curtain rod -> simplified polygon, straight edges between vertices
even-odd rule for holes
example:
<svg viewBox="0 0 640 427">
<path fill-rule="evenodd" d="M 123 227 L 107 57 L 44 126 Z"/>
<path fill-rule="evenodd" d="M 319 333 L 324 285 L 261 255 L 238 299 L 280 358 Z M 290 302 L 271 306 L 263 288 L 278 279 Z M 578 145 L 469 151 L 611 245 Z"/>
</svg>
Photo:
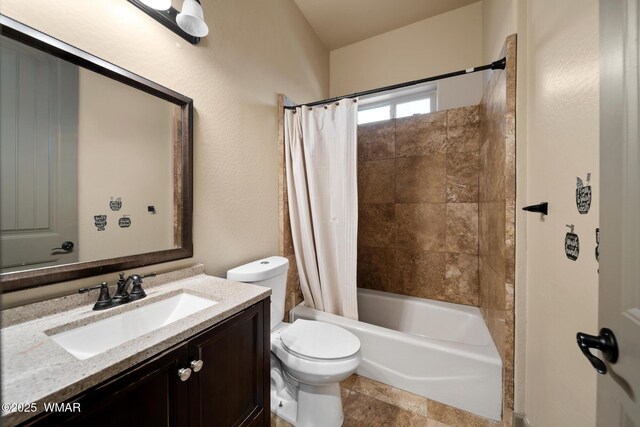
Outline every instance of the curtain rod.
<svg viewBox="0 0 640 427">
<path fill-rule="evenodd" d="M 502 59 L 495 61 L 490 64 L 466 69 L 426 78 L 407 82 L 354 93 L 350 95 L 346 95 L 313 102 L 309 103 L 290 106 L 284 106 L 284 109 L 290 109 L 295 110 L 296 108 L 304 106 L 309 107 L 326 104 L 338 101 L 345 98 L 353 98 L 402 88 L 419 84 L 452 77 L 469 74 L 490 69 L 505 69 L 506 63 L 506 58 L 502 58 Z"/>
</svg>

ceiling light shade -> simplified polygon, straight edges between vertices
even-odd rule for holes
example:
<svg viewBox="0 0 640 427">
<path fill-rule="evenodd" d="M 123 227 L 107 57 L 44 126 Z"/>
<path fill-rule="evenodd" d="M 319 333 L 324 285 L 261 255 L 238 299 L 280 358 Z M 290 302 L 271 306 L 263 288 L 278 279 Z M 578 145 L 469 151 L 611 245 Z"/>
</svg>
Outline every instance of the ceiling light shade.
<svg viewBox="0 0 640 427">
<path fill-rule="evenodd" d="M 157 10 L 168 10 L 171 6 L 171 0 L 140 0 L 141 2 L 147 6 Z"/>
<path fill-rule="evenodd" d="M 202 7 L 196 0 L 184 0 L 181 12 L 177 15 L 176 20 L 179 27 L 188 34 L 195 37 L 203 37 L 207 35 L 209 31 L 208 27 L 204 19 Z"/>
</svg>

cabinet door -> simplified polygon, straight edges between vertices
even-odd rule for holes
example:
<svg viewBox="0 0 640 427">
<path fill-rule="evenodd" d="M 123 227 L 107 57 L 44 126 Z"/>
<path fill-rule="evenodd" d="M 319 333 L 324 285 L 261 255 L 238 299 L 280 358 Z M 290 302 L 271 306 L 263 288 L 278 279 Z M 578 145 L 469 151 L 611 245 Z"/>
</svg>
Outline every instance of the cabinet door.
<svg viewBox="0 0 640 427">
<path fill-rule="evenodd" d="M 183 382 L 179 379 L 178 370 L 186 366 L 186 343 L 136 367 L 114 379 L 101 385 L 69 401 L 70 405 L 79 402 L 81 413 L 64 412 L 52 413 L 38 419 L 28 425 L 48 426 L 107 427 L 154 427 L 173 426 L 180 427 L 188 425 L 188 381 Z"/>
<path fill-rule="evenodd" d="M 188 353 L 191 361 L 202 360 L 203 368 L 189 379 L 190 426 L 218 426 L 222 427 L 260 425 L 269 425 L 269 320 L 269 299 L 249 308 L 189 341 Z"/>
</svg>

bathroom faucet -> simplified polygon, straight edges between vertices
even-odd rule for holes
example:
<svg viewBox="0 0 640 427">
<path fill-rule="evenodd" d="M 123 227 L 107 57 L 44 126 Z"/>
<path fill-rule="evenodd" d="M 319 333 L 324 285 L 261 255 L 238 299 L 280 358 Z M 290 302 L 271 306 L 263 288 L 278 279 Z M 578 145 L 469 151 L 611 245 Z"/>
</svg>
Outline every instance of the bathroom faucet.
<svg viewBox="0 0 640 427">
<path fill-rule="evenodd" d="M 116 284 L 116 294 L 110 298 L 107 282 L 103 282 L 99 285 L 92 287 L 79 289 L 77 293 L 85 293 L 95 289 L 100 289 L 100 294 L 98 300 L 94 305 L 93 310 L 101 310 L 117 306 L 146 297 L 146 293 L 142 287 L 142 279 L 146 277 L 152 277 L 156 276 L 156 272 L 145 275 L 133 274 L 125 279 L 125 272 L 119 273 L 119 279 Z M 130 285 L 133 285 L 130 293 L 128 290 Z"/>
<path fill-rule="evenodd" d="M 130 277 L 125 280 L 125 273 L 121 272 L 119 275 L 119 279 L 116 284 L 116 293 L 112 299 L 112 306 L 120 305 L 126 303 L 130 301 L 130 296 L 128 292 L 128 288 L 131 282 Z"/>
<path fill-rule="evenodd" d="M 116 293 L 112 299 L 112 305 L 115 306 L 146 297 L 146 294 L 142 287 L 142 279 L 146 277 L 154 277 L 157 273 L 151 273 L 146 275 L 132 274 L 125 279 L 125 273 L 121 272 L 119 275 L 119 279 L 116 285 Z M 130 293 L 128 290 L 133 283 L 133 286 Z"/>
<path fill-rule="evenodd" d="M 77 290 L 79 294 L 86 293 L 92 290 L 96 289 L 100 289 L 100 294 L 98 300 L 94 305 L 93 310 L 103 310 L 112 307 L 112 299 L 109 294 L 108 284 L 107 282 L 103 282 L 96 286 L 91 287 L 87 288 L 81 288 Z"/>
</svg>

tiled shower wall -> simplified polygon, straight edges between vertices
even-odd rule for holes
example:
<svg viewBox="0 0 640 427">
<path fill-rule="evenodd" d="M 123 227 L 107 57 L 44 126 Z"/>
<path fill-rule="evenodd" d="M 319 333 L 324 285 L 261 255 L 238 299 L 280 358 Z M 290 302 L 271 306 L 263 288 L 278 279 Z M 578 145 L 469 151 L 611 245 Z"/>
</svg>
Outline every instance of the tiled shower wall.
<svg viewBox="0 0 640 427">
<path fill-rule="evenodd" d="M 514 333 L 515 251 L 516 143 L 515 135 L 516 67 L 516 35 L 507 38 L 502 54 L 507 60 L 505 70 L 492 71 L 480 105 L 481 138 L 479 186 L 479 306 L 503 362 L 503 425 L 510 425 L 513 406 Z"/>
<path fill-rule="evenodd" d="M 289 262 L 289 267 L 286 288 L 285 313 L 282 320 L 288 321 L 288 312 L 296 305 L 303 301 L 303 297 L 300 287 L 300 281 L 296 263 L 291 232 L 291 227 L 288 204 L 288 194 L 286 180 L 285 146 L 284 137 L 284 106 L 296 104 L 283 95 L 278 95 L 279 126 L 278 148 L 279 156 L 279 163 L 278 167 L 279 173 L 279 192 L 278 196 L 279 216 L 279 255 L 287 258 Z"/>
<path fill-rule="evenodd" d="M 478 181 L 479 159 L 479 112 L 478 105 L 358 126 L 358 183 L 359 205 L 358 254 L 358 286 L 388 292 L 478 306 Z"/>
</svg>

